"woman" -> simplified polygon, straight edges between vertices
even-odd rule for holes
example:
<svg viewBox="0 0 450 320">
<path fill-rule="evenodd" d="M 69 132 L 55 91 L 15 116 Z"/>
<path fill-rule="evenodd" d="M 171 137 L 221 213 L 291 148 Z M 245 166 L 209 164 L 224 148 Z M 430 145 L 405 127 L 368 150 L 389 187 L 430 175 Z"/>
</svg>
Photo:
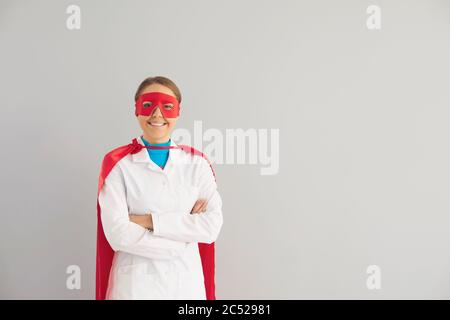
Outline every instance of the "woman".
<svg viewBox="0 0 450 320">
<path fill-rule="evenodd" d="M 178 119 L 181 100 L 180 90 L 170 79 L 163 77 L 152 77 L 144 80 L 138 88 L 135 97 L 136 106 L 135 113 L 143 134 L 134 139 L 132 144 L 114 149 L 104 157 L 99 182 L 98 198 L 97 287 L 97 299 L 214 299 L 214 245 L 222 226 L 222 201 L 217 189 L 214 173 L 209 162 L 203 154 L 190 147 L 177 145 L 170 137 Z"/>
</svg>

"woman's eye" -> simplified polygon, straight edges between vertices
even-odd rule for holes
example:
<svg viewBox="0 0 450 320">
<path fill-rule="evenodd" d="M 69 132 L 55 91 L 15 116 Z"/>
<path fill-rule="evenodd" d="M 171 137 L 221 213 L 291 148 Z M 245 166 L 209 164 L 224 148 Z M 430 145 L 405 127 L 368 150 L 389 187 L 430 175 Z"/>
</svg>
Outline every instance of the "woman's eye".
<svg viewBox="0 0 450 320">
<path fill-rule="evenodd" d="M 168 110 L 172 109 L 173 107 L 173 105 L 171 104 L 168 104 L 164 105 L 164 108 Z"/>
<path fill-rule="evenodd" d="M 152 102 L 144 102 L 143 105 L 144 108 L 150 107 L 152 104 Z"/>
</svg>

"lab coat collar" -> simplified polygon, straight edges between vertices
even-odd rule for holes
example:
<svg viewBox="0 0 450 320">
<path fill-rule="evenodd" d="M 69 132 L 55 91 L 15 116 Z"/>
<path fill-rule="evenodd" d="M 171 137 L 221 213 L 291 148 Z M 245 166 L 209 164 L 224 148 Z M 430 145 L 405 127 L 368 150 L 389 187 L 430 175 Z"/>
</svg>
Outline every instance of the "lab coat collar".
<svg viewBox="0 0 450 320">
<path fill-rule="evenodd" d="M 133 162 L 148 163 L 150 168 L 158 171 L 165 170 L 177 162 L 179 158 L 181 149 L 174 149 L 176 148 L 169 149 L 169 156 L 164 169 L 162 169 L 155 163 L 150 159 L 147 148 L 142 148 L 140 151 L 134 154 L 131 154 Z M 145 145 L 140 135 L 136 139 L 139 144 L 145 146 Z M 170 146 L 178 147 L 178 145 L 171 139 Z"/>
</svg>

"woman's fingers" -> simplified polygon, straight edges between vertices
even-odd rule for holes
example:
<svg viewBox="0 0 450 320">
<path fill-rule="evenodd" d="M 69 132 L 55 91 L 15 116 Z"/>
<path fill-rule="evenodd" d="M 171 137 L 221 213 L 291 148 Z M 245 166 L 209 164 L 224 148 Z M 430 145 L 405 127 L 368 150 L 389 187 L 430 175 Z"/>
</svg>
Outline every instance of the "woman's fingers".
<svg viewBox="0 0 450 320">
<path fill-rule="evenodd" d="M 198 208 L 200 204 L 199 202 L 200 200 L 199 198 L 195 203 L 191 211 L 191 213 L 196 213 Z"/>
<path fill-rule="evenodd" d="M 201 208 L 200 206 L 199 211 L 204 212 L 206 211 L 207 201 L 208 200 L 204 200 L 204 203 L 203 201 Z"/>
<path fill-rule="evenodd" d="M 194 207 L 192 209 L 191 213 L 198 213 L 202 212 L 204 206 L 205 208 L 206 206 L 206 199 L 198 199 L 194 205 Z"/>
<path fill-rule="evenodd" d="M 192 208 L 192 213 L 197 213 L 201 212 L 199 210 L 202 205 L 202 204 L 204 200 L 202 199 L 198 199 L 194 205 L 193 210 Z"/>
</svg>

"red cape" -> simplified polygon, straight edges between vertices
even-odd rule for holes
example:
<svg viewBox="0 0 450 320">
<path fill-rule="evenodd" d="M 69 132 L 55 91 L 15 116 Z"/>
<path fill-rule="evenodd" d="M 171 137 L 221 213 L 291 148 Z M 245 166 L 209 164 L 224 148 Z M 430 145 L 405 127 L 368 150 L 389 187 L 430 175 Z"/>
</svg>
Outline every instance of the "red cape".
<svg viewBox="0 0 450 320">
<path fill-rule="evenodd" d="M 138 143 L 135 137 L 131 144 L 125 145 L 117 148 L 106 154 L 103 160 L 99 177 L 97 199 L 97 243 L 96 266 L 96 300 L 105 300 L 109 276 L 113 258 L 114 252 L 106 238 L 103 229 L 101 221 L 101 210 L 99 205 L 98 196 L 102 188 L 106 178 L 118 161 L 127 155 L 139 152 L 144 146 Z M 215 243 L 208 244 L 206 243 L 198 243 L 203 269 L 205 287 L 207 300 L 215 300 Z M 179 148 L 186 152 L 204 157 L 209 163 L 214 176 L 216 178 L 215 173 L 210 162 L 203 153 L 190 146 L 184 145 L 178 145 Z"/>
</svg>

